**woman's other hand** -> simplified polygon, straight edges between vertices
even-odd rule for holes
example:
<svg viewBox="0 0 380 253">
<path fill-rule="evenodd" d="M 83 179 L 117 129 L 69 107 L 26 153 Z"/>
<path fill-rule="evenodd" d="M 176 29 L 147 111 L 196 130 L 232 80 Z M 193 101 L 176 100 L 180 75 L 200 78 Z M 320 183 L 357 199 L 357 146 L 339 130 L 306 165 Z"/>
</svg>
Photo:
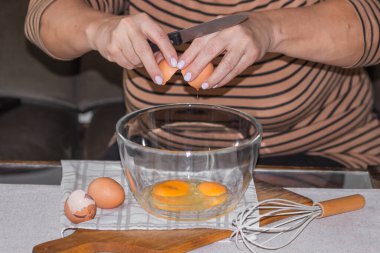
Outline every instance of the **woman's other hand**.
<svg viewBox="0 0 380 253">
<path fill-rule="evenodd" d="M 147 38 L 158 46 L 163 56 L 173 67 L 177 67 L 177 54 L 174 48 L 163 29 L 145 13 L 141 13 L 136 15 L 126 16 L 112 16 L 97 20 L 89 24 L 86 33 L 89 44 L 93 50 L 97 50 L 103 57 L 112 62 L 116 63 L 122 67 L 128 69 L 132 69 L 144 66 L 152 79 L 155 83 L 161 85 L 163 81 L 162 73 L 161 73 L 156 60 L 159 54 L 154 55 L 147 41 Z"/>
<path fill-rule="evenodd" d="M 251 17 L 250 19 L 240 24 L 212 34 L 195 39 L 180 58 L 178 64 L 178 68 L 188 67 L 184 77 L 185 81 L 190 81 L 195 79 L 209 62 L 224 52 L 224 56 L 212 75 L 202 85 L 202 89 L 206 89 L 220 87 L 226 84 L 242 72 L 249 66 L 264 56 L 271 46 L 271 33 L 267 28 L 265 19 L 255 20 Z"/>
</svg>

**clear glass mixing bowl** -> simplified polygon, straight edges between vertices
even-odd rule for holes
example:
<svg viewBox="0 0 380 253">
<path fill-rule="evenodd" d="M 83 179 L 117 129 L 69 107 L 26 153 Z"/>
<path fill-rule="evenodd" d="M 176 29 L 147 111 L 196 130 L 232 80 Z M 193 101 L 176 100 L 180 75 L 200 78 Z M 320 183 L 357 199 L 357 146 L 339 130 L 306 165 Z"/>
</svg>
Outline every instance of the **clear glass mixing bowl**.
<svg viewBox="0 0 380 253">
<path fill-rule="evenodd" d="M 202 104 L 170 104 L 143 109 L 130 113 L 119 120 L 116 126 L 118 144 L 122 165 L 130 188 L 140 205 L 150 213 L 163 218 L 181 220 L 199 220 L 212 218 L 225 214 L 234 209 L 244 194 L 252 178 L 252 173 L 257 161 L 259 147 L 262 136 L 262 129 L 259 123 L 250 115 L 227 107 Z"/>
</svg>

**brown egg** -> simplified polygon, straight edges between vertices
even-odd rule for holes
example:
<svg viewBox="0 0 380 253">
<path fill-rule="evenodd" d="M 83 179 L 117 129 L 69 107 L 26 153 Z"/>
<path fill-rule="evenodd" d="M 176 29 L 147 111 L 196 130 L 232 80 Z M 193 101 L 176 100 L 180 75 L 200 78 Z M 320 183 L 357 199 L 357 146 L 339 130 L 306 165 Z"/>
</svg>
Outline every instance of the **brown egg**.
<svg viewBox="0 0 380 253">
<path fill-rule="evenodd" d="M 64 207 L 64 212 L 67 218 L 72 222 L 76 224 L 79 223 L 90 220 L 94 218 L 96 214 L 96 205 L 94 200 L 87 194 L 83 191 L 81 190 L 77 190 L 73 192 L 72 192 L 68 198 L 65 202 Z"/>
<path fill-rule="evenodd" d="M 214 70 L 214 66 L 210 63 L 206 65 L 206 66 L 198 76 L 194 80 L 189 82 L 189 85 L 198 90 L 200 89 L 202 84 L 210 77 Z M 187 68 L 186 68 L 181 71 L 181 72 L 184 76 L 186 74 Z"/>
<path fill-rule="evenodd" d="M 125 198 L 125 193 L 123 187 L 117 182 L 111 178 L 107 177 L 103 177 L 95 179 L 91 182 L 88 188 L 88 193 L 95 201 L 97 207 L 107 209 L 115 208 L 119 206 L 124 202 Z"/>
<path fill-rule="evenodd" d="M 198 90 L 201 88 L 202 83 L 204 83 L 207 79 L 212 74 L 214 70 L 214 66 L 210 63 L 209 63 L 198 76 L 197 78 L 190 82 L 189 81 L 189 85 Z M 159 67 L 163 75 L 163 85 L 167 83 L 170 79 L 177 71 L 179 69 L 170 66 L 167 62 L 166 60 L 162 60 L 159 65 Z M 187 68 L 186 68 L 181 71 L 183 75 L 185 75 Z"/>
</svg>

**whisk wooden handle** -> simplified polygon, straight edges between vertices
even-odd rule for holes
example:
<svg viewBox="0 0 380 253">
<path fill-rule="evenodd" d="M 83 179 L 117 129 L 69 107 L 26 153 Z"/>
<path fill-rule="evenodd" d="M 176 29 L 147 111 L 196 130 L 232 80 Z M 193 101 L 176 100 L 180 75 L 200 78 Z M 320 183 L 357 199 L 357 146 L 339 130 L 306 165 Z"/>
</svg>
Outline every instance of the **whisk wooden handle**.
<svg viewBox="0 0 380 253">
<path fill-rule="evenodd" d="M 329 200 L 320 202 L 315 204 L 316 205 L 320 206 L 322 210 L 322 214 L 318 218 L 322 218 L 334 215 L 361 209 L 365 206 L 365 200 L 363 196 L 359 194 L 358 194 L 343 197 Z"/>
</svg>

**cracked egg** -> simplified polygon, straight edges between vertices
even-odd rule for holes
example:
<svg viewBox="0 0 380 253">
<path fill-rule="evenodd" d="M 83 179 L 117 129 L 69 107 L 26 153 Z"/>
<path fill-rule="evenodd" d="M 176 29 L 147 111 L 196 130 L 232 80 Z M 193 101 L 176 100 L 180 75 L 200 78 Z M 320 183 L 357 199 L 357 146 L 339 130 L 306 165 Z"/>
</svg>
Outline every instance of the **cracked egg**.
<svg viewBox="0 0 380 253">
<path fill-rule="evenodd" d="M 198 91 L 201 87 L 202 83 L 203 83 L 210 77 L 214 70 L 214 66 L 210 63 L 206 65 L 206 66 L 198 76 L 192 81 L 188 82 L 190 86 L 194 88 Z M 159 63 L 159 67 L 163 75 L 163 84 L 164 86 L 179 69 L 175 67 L 173 67 L 168 64 L 166 60 L 163 60 Z M 186 75 L 187 68 L 183 68 L 185 69 L 181 70 L 182 75 Z"/>
<path fill-rule="evenodd" d="M 95 217 L 97 208 L 95 202 L 91 196 L 87 194 L 82 190 L 74 190 L 65 202 L 64 207 L 64 211 L 67 218 L 72 222 L 76 224 L 93 219 Z"/>
</svg>

